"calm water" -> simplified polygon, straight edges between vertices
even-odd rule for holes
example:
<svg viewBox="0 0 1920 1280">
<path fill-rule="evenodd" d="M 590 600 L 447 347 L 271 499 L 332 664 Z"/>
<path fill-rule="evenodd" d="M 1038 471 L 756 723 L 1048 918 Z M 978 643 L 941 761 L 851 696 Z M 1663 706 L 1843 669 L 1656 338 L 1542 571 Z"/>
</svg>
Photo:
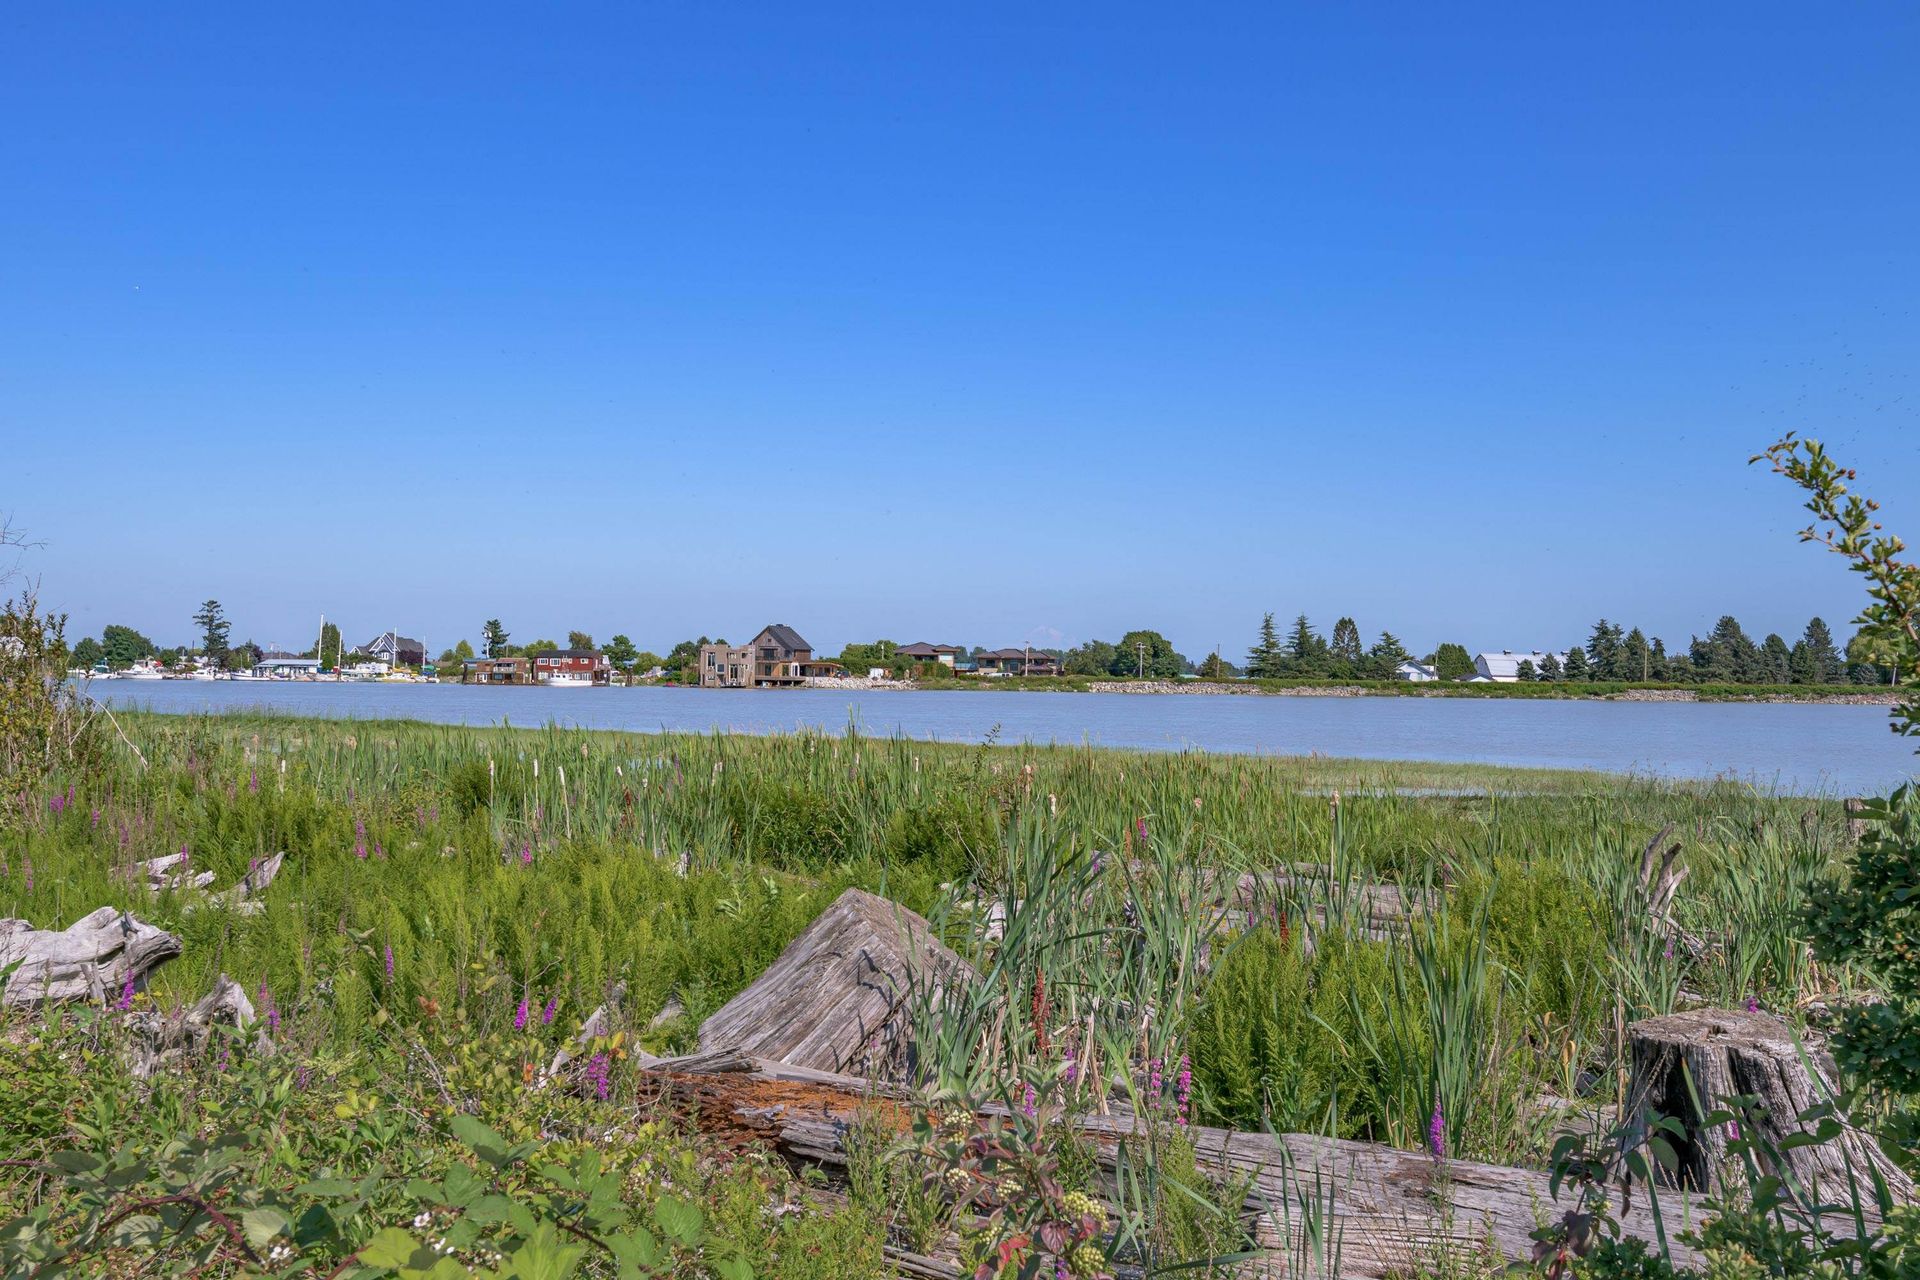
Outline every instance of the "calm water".
<svg viewBox="0 0 1920 1280">
<path fill-rule="evenodd" d="M 997 730 L 998 740 L 1171 750 L 1354 757 L 1588 769 L 1689 778 L 1732 777 L 1786 792 L 1868 794 L 1888 791 L 1916 770 L 1911 746 L 1888 732 L 1886 707 L 1832 705 L 1622 703 L 1453 698 L 1340 698 L 984 692 L 706 690 L 667 688 L 557 690 L 449 685 L 105 681 L 92 684 L 92 695 L 111 704 L 172 713 L 263 708 L 283 713 L 339 718 L 403 718 L 468 725 L 557 723 L 599 729 L 767 733 L 805 727 L 837 732 L 856 720 L 864 732 L 976 744 Z"/>
</svg>

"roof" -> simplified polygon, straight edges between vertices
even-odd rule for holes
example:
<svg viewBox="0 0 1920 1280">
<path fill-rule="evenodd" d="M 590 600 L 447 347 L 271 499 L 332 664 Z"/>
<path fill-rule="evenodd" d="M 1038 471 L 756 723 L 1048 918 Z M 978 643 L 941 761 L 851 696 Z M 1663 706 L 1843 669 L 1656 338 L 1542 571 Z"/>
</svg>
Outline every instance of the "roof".
<svg viewBox="0 0 1920 1280">
<path fill-rule="evenodd" d="M 421 650 L 425 648 L 422 641 L 404 636 L 398 636 L 396 632 L 390 630 L 380 634 L 370 641 L 358 647 L 354 652 L 367 652 L 392 638 L 396 648 Z"/>
<path fill-rule="evenodd" d="M 770 639 L 774 644 L 790 651 L 806 651 L 811 652 L 812 646 L 792 628 L 784 624 L 775 623 L 768 626 L 763 629 L 759 636 Z"/>
<path fill-rule="evenodd" d="M 555 656 L 570 657 L 598 657 L 602 655 L 600 650 L 588 648 L 543 648 L 535 651 L 529 656 L 540 657 L 551 657 Z"/>
<path fill-rule="evenodd" d="M 915 657 L 931 657 L 940 654 L 959 654 L 965 651 L 957 646 L 916 642 L 912 644 L 899 647 L 896 651 L 900 656 Z"/>
<path fill-rule="evenodd" d="M 1055 654 L 1039 649 L 1006 648 L 989 651 L 981 656 L 1006 660 L 1015 659 L 1038 661 L 1050 661 L 1057 660 Z"/>
<path fill-rule="evenodd" d="M 1510 652 L 1503 651 L 1498 653 L 1481 653 L 1475 657 L 1476 667 L 1485 674 L 1496 678 L 1516 676 L 1521 662 L 1528 662 L 1537 671 L 1549 655 L 1559 662 L 1564 662 L 1564 654 L 1549 654 L 1536 651 Z"/>
</svg>

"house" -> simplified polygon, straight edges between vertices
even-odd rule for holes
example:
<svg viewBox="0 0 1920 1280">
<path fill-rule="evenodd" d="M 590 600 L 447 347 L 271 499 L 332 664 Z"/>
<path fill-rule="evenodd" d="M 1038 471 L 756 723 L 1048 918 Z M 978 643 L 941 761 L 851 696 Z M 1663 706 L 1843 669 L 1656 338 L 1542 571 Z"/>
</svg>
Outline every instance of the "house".
<svg viewBox="0 0 1920 1280">
<path fill-rule="evenodd" d="M 612 671 L 611 662 L 601 650 L 583 648 L 540 649 L 531 654 L 533 681 L 539 684 L 553 683 L 557 679 L 564 684 L 576 684 L 587 682 L 597 685 L 609 685 Z"/>
<path fill-rule="evenodd" d="M 1436 681 L 1439 677 L 1434 665 L 1409 660 L 1399 664 L 1394 670 L 1394 679 L 1412 682 Z"/>
<path fill-rule="evenodd" d="M 427 659 L 424 642 L 398 635 L 395 631 L 387 631 L 375 639 L 352 650 L 353 655 L 364 657 L 393 666 L 425 666 Z"/>
<path fill-rule="evenodd" d="M 308 658 L 281 651 L 262 653 L 250 671 L 254 676 L 265 678 L 292 678 L 296 676 L 310 676 L 317 673 L 320 667 L 319 658 Z"/>
<path fill-rule="evenodd" d="M 806 668 L 815 662 L 811 645 L 793 629 L 783 624 L 771 624 L 763 629 L 747 646 L 752 654 L 752 682 L 761 686 L 797 685 L 808 675 Z"/>
<path fill-rule="evenodd" d="M 897 656 L 905 658 L 916 664 L 938 662 L 952 669 L 966 651 L 957 646 L 917 642 L 899 648 L 895 651 Z"/>
<path fill-rule="evenodd" d="M 752 651 L 747 647 L 722 644 L 706 644 L 699 649 L 699 685 L 704 688 L 747 688 L 752 684 Z"/>
<path fill-rule="evenodd" d="M 462 668 L 462 683 L 497 685 L 529 685 L 533 683 L 531 661 L 525 657 L 508 657 L 504 658 L 478 658 L 465 661 Z"/>
<path fill-rule="evenodd" d="M 978 654 L 975 660 L 977 670 L 983 674 L 1038 676 L 1058 676 L 1061 672 L 1060 659 L 1049 653 L 1028 648 L 1006 648 Z"/>
<path fill-rule="evenodd" d="M 1476 655 L 1474 664 L 1477 675 L 1485 681 L 1502 682 L 1516 682 L 1520 679 L 1519 668 L 1522 662 L 1530 663 L 1533 670 L 1537 673 L 1545 660 L 1551 655 L 1557 663 L 1564 663 L 1564 654 L 1549 654 L 1536 651 L 1513 652 L 1508 650 L 1495 653 L 1489 652 Z"/>
</svg>

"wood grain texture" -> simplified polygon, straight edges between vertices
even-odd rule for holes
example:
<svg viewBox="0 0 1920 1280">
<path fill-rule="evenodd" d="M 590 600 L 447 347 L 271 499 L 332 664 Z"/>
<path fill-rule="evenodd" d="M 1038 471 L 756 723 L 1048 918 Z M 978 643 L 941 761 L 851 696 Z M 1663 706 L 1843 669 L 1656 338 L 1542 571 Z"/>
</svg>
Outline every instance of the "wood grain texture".
<svg viewBox="0 0 1920 1280">
<path fill-rule="evenodd" d="M 182 942 L 175 936 L 113 907 L 102 907 L 61 931 L 36 929 L 30 922 L 18 919 L 0 920 L 0 972 L 16 962 L 20 963 L 0 990 L 0 1005 L 23 1005 L 74 999 L 99 1001 L 118 996 L 130 977 L 136 990 L 142 988 L 153 969 L 182 953 Z"/>
<path fill-rule="evenodd" d="M 804 930 L 759 978 L 700 1025 L 699 1042 L 702 1052 L 729 1052 L 800 1067 L 883 1078 L 896 1074 L 904 1053 L 904 1002 L 916 979 L 946 984 L 973 976 L 966 963 L 937 939 L 926 921 L 912 911 L 862 890 L 848 889 Z"/>
</svg>

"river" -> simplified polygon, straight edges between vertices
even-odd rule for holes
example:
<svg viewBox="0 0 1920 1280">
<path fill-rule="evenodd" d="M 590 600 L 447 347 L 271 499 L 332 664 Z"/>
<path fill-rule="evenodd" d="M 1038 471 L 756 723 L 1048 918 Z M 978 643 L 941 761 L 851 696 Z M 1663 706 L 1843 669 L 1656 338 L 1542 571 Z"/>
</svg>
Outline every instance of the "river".
<svg viewBox="0 0 1920 1280">
<path fill-rule="evenodd" d="M 399 718 L 466 725 L 555 723 L 614 730 L 770 733 L 805 727 L 837 733 L 856 721 L 864 733 L 974 743 L 988 739 L 1146 749 L 1438 761 L 1593 770 L 1686 779 L 1728 777 L 1787 793 L 1883 794 L 1915 772 L 1912 745 L 1888 732 L 1886 707 L 1819 704 L 1671 703 L 1472 698 L 1125 695 L 1039 692 L 712 690 L 655 687 L 561 690 L 420 684 L 107 681 L 93 683 L 90 693 L 108 704 L 177 714 L 261 708 L 284 714 L 359 719 Z"/>
</svg>

